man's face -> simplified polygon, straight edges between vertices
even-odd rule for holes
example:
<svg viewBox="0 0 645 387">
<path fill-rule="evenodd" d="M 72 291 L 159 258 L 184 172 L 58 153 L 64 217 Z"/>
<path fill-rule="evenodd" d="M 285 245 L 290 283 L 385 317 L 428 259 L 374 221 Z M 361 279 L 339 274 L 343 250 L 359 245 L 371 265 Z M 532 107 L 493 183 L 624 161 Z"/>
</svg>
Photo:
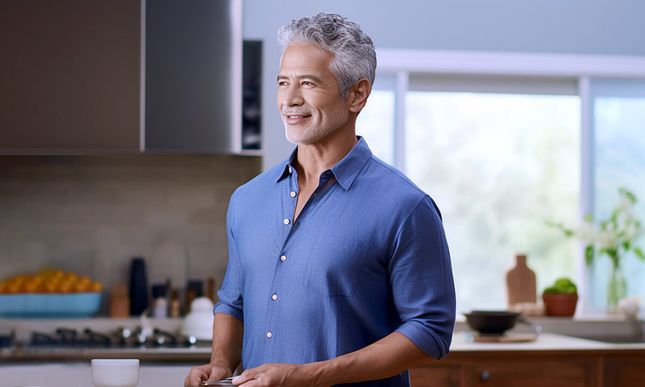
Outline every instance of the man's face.
<svg viewBox="0 0 645 387">
<path fill-rule="evenodd" d="M 284 123 L 287 140 L 296 144 L 312 144 L 320 141 L 338 129 L 347 127 L 349 123 L 349 109 L 345 99 L 340 95 L 337 80 L 330 70 L 331 54 L 311 44 L 294 44 L 287 47 L 282 58 L 278 79 L 277 103 Z"/>
</svg>

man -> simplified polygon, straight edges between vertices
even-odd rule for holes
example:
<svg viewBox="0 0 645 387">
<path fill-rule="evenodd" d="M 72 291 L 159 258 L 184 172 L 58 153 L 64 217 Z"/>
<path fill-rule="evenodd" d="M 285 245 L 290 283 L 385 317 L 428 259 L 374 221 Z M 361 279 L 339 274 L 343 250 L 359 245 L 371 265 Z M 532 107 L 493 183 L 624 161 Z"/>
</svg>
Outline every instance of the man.
<svg viewBox="0 0 645 387">
<path fill-rule="evenodd" d="M 409 386 L 407 369 L 418 361 L 447 355 L 454 325 L 455 301 L 450 259 L 439 211 L 431 199 L 399 172 L 372 155 L 364 139 L 355 137 L 356 117 L 365 105 L 375 76 L 376 57 L 372 41 L 357 25 L 337 15 L 319 14 L 311 18 L 303 18 L 281 28 L 279 37 L 284 49 L 278 78 L 277 100 L 288 140 L 298 145 L 289 159 L 239 188 L 232 196 L 227 217 L 229 262 L 215 311 L 211 363 L 191 369 L 185 385 L 196 385 L 203 380 L 215 381 L 232 375 L 239 363 L 245 371 L 232 382 L 242 386 L 325 386 L 361 382 L 370 386 Z"/>
</svg>

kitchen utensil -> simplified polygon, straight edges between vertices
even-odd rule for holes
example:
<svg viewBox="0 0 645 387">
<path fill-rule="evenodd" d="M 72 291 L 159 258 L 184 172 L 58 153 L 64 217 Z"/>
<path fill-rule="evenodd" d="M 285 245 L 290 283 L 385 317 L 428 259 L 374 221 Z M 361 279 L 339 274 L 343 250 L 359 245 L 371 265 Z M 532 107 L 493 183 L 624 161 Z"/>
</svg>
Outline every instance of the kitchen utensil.
<svg viewBox="0 0 645 387">
<path fill-rule="evenodd" d="M 200 386 L 232 386 L 232 379 L 235 377 L 230 377 L 217 381 L 203 381 Z"/>
<path fill-rule="evenodd" d="M 493 311 L 475 310 L 468 313 L 464 313 L 468 326 L 472 329 L 482 334 L 494 334 L 501 335 L 506 331 L 514 327 L 521 313 L 506 311 Z"/>
<path fill-rule="evenodd" d="M 97 387 L 133 387 L 137 386 L 139 379 L 139 359 L 91 359 L 92 382 Z"/>
<path fill-rule="evenodd" d="M 193 336 L 200 340 L 212 340 L 213 324 L 214 317 L 213 314 L 213 303 L 208 297 L 200 297 L 193 300 L 190 313 L 185 318 L 182 325 L 181 333 L 188 336 Z"/>
<path fill-rule="evenodd" d="M 519 303 L 536 303 L 537 298 L 536 285 L 536 275 L 527 265 L 527 257 L 523 254 L 519 254 L 515 256 L 516 262 L 515 266 L 506 273 L 506 278 L 508 302 L 509 307 Z"/>
<path fill-rule="evenodd" d="M 130 303 L 130 314 L 136 316 L 141 315 L 148 306 L 148 285 L 145 260 L 141 257 L 136 257 L 132 259 L 131 265 L 130 280 L 129 294 L 131 302 Z"/>
</svg>

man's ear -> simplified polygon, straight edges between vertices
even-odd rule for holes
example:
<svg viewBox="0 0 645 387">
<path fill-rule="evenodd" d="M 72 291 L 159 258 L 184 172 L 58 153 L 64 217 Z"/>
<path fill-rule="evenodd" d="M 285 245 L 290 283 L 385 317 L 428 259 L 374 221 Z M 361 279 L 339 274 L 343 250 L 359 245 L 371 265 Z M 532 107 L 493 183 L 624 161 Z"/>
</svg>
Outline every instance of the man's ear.
<svg viewBox="0 0 645 387">
<path fill-rule="evenodd" d="M 366 103 L 368 97 L 371 92 L 371 83 L 366 79 L 364 78 L 360 80 L 348 90 L 347 97 L 347 101 L 350 112 L 358 114 L 362 110 Z"/>
</svg>

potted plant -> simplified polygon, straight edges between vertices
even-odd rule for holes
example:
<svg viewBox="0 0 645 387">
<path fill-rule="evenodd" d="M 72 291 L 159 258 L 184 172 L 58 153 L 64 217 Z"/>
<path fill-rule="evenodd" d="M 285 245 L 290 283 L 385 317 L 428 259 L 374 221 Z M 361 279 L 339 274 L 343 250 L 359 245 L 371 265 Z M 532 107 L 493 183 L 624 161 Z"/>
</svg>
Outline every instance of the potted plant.
<svg viewBox="0 0 645 387">
<path fill-rule="evenodd" d="M 548 316 L 564 316 L 569 317 L 574 315 L 578 299 L 577 286 L 570 278 L 564 277 L 557 279 L 552 286 L 547 287 L 543 292 L 542 297 L 545 309 L 545 314 Z"/>
</svg>

